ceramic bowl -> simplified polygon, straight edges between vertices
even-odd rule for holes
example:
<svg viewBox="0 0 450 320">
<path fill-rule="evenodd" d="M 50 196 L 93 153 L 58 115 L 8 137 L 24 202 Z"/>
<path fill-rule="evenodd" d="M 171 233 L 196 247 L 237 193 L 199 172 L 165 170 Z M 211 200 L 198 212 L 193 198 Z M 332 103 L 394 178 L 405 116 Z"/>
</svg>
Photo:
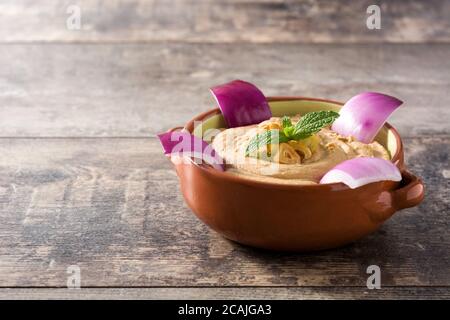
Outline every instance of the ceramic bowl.
<svg viewBox="0 0 450 320">
<path fill-rule="evenodd" d="M 221 172 L 212 168 L 192 162 L 177 163 L 175 166 L 180 182 L 182 193 L 187 204 L 201 221 L 228 239 L 247 245 L 267 249 L 287 251 L 307 251 L 334 248 L 350 243 L 375 231 L 398 210 L 418 205 L 424 197 L 424 187 L 422 181 L 405 168 L 402 141 L 397 131 L 387 123 L 380 131 L 376 139 L 390 151 L 393 163 L 402 171 L 402 182 L 385 181 L 372 183 L 352 190 L 342 183 L 320 185 L 292 185 L 260 182 L 226 172 Z M 273 97 L 268 99 L 274 116 L 301 114 L 316 110 L 339 110 L 342 104 L 334 101 L 300 97 Z M 183 129 L 200 136 L 204 130 L 211 128 L 222 128 L 226 126 L 219 109 L 213 109 L 194 118 L 185 125 Z M 193 126 L 201 120 L 202 126 Z"/>
</svg>

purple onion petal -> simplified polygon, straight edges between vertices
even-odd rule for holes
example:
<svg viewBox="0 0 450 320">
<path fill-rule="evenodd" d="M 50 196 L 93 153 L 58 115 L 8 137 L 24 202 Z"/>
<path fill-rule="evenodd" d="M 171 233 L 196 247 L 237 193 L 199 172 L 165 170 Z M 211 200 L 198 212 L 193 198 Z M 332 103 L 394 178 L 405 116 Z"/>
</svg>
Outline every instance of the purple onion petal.
<svg viewBox="0 0 450 320">
<path fill-rule="evenodd" d="M 379 158 L 359 157 L 361 158 L 356 158 L 345 161 L 339 164 L 325 174 L 321 179 L 320 184 L 335 183 L 343 183 L 353 189 L 361 186 L 367 184 L 380 181 L 400 181 L 402 178 L 399 169 L 390 161 Z"/>
<path fill-rule="evenodd" d="M 229 128 L 249 125 L 259 123 L 270 118 L 272 115 L 269 105 L 264 95 L 257 87 L 250 83 L 240 80 L 235 80 L 228 83 L 211 88 L 211 91 L 217 102 L 225 120 Z"/>
<path fill-rule="evenodd" d="M 160 134 L 158 136 L 163 147 L 164 153 L 173 159 L 177 157 L 182 158 L 193 158 L 196 163 L 200 163 L 205 162 L 212 166 L 217 170 L 224 171 L 224 161 L 212 147 L 212 146 L 203 140 L 189 133 L 185 132 L 173 131 L 175 132 L 168 132 Z"/>
<path fill-rule="evenodd" d="M 373 92 L 367 92 L 356 95 L 347 101 L 340 111 L 340 117 L 332 124 L 332 130 L 343 136 L 353 136 L 359 141 L 366 143 L 371 143 L 388 118 L 403 102 L 394 97 L 379 93 Z"/>
</svg>

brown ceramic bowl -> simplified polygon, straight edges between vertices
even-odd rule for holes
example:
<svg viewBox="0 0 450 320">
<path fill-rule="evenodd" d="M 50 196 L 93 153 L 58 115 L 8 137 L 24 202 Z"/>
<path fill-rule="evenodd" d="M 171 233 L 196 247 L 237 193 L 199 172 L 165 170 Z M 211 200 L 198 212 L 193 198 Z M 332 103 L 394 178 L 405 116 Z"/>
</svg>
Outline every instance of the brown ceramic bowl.
<svg viewBox="0 0 450 320">
<path fill-rule="evenodd" d="M 378 229 L 382 223 L 398 210 L 418 205 L 424 197 L 424 186 L 420 179 L 408 172 L 404 165 L 402 141 L 397 131 L 387 123 L 375 139 L 391 151 L 392 161 L 401 169 L 403 178 L 401 182 L 388 181 L 372 183 L 352 190 L 344 184 L 309 185 L 305 186 L 259 182 L 191 162 L 179 163 L 175 165 L 180 181 L 182 192 L 187 203 L 200 220 L 225 237 L 240 243 L 261 248 L 288 251 L 309 251 L 337 247 L 354 241 Z M 299 114 L 319 109 L 338 110 L 343 104 L 334 101 L 299 97 L 277 97 L 268 99 L 274 116 Z M 218 108 L 197 116 L 183 127 L 190 132 L 199 135 L 201 130 L 216 127 L 226 127 Z M 194 127 L 194 121 L 202 121 L 202 126 Z"/>
</svg>

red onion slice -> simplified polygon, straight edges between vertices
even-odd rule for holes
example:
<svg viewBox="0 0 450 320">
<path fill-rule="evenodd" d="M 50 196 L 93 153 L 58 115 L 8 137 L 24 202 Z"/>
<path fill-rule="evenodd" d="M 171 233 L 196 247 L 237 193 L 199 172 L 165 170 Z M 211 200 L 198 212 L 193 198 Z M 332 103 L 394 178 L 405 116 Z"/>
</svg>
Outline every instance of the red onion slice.
<svg viewBox="0 0 450 320">
<path fill-rule="evenodd" d="M 223 160 L 213 148 L 210 144 L 199 138 L 186 132 L 173 131 L 175 132 L 168 132 L 160 134 L 158 136 L 163 147 L 164 153 L 172 158 L 172 160 L 177 159 L 193 158 L 195 163 L 200 163 L 204 162 L 207 163 L 216 169 L 222 171 L 225 169 Z"/>
<path fill-rule="evenodd" d="M 356 95 L 347 101 L 340 111 L 340 117 L 332 124 L 332 130 L 345 137 L 352 136 L 359 141 L 366 143 L 371 143 L 388 118 L 403 102 L 394 97 L 379 93 L 373 92 L 367 92 Z"/>
<path fill-rule="evenodd" d="M 402 178 L 399 169 L 390 161 L 378 158 L 359 157 L 361 158 L 356 158 L 345 161 L 339 164 L 325 174 L 319 184 L 336 183 L 342 182 L 353 189 L 369 183 L 388 180 L 393 181 L 401 181 Z"/>
<path fill-rule="evenodd" d="M 211 91 L 217 102 L 225 120 L 229 128 L 249 125 L 259 123 L 270 118 L 272 115 L 269 105 L 263 93 L 253 84 L 240 80 L 235 80 L 228 83 L 211 88 Z"/>
</svg>

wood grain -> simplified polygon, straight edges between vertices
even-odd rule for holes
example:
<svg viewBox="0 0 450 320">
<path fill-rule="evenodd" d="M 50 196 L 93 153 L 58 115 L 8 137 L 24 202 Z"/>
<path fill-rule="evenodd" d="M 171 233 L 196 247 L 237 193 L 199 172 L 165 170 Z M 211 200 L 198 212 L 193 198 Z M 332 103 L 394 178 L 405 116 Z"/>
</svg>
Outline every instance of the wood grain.
<svg viewBox="0 0 450 320">
<path fill-rule="evenodd" d="M 367 279 L 366 268 L 372 264 L 379 265 L 382 271 L 382 286 L 412 287 L 432 286 L 447 287 L 439 294 L 447 296 L 450 283 L 449 270 L 450 232 L 448 216 L 450 195 L 449 180 L 447 175 L 450 141 L 448 136 L 405 139 L 407 161 L 412 171 L 424 178 L 427 190 L 426 199 L 421 206 L 399 212 L 377 232 L 352 245 L 340 249 L 308 254 L 275 253 L 252 249 L 227 241 L 200 223 L 185 205 L 179 191 L 177 178 L 168 160 L 162 155 L 158 141 L 151 138 L 22 139 L 18 138 L 0 138 L 0 220 L 0 287 L 66 287 L 67 267 L 74 264 L 81 268 L 81 287 L 143 287 L 166 286 L 196 287 L 201 286 L 274 286 L 285 287 L 310 286 L 343 287 L 343 293 L 350 286 L 364 287 Z"/>
<path fill-rule="evenodd" d="M 392 116 L 391 121 L 403 136 L 450 133 L 450 97 L 447 93 L 450 83 L 450 45 L 310 45 L 288 44 L 255 45 L 249 44 L 189 44 L 85 45 L 32 44 L 28 45 L 0 45 L 0 59 L 5 62 L 0 69 L 0 137 L 92 137 L 99 136 L 146 137 L 184 123 L 195 115 L 216 106 L 207 88 L 237 78 L 254 82 L 268 95 L 298 95 L 327 98 L 344 101 L 361 91 L 377 91 L 389 93 L 405 101 L 405 105 Z"/>
<path fill-rule="evenodd" d="M 2 42 L 122 42 L 167 41 L 228 43 L 243 42 L 270 43 L 276 42 L 337 43 L 380 42 L 450 42 L 450 3 L 446 0 L 397 0 L 383 1 L 361 0 L 356 1 L 346 0 L 333 1 L 319 0 L 306 1 L 288 0 L 150 0 L 42 0 L 38 2 L 30 0 L 3 0 L 0 5 L 0 38 Z M 379 4 L 381 8 L 381 30 L 370 30 L 366 27 L 367 7 L 373 4 Z M 69 15 L 66 9 L 74 5 L 81 9 L 81 29 L 72 31 L 65 26 Z"/>
<path fill-rule="evenodd" d="M 157 288 L 85 288 L 77 289 L 55 288 L 16 288 L 0 289 L 0 299 L 95 299 L 114 299 L 127 300 L 156 299 L 160 300 L 173 299 L 193 300 L 214 299 L 220 300 L 225 299 L 241 300 L 256 299 L 263 300 L 286 299 L 315 299 L 319 300 L 330 299 L 411 299 L 420 299 L 450 299 L 450 289 L 446 287 L 388 287 L 377 290 L 370 290 L 358 287 L 309 287 L 281 288 L 277 287 L 263 288 L 259 287 L 221 288 L 188 288 L 172 287 L 162 288 Z"/>
</svg>

